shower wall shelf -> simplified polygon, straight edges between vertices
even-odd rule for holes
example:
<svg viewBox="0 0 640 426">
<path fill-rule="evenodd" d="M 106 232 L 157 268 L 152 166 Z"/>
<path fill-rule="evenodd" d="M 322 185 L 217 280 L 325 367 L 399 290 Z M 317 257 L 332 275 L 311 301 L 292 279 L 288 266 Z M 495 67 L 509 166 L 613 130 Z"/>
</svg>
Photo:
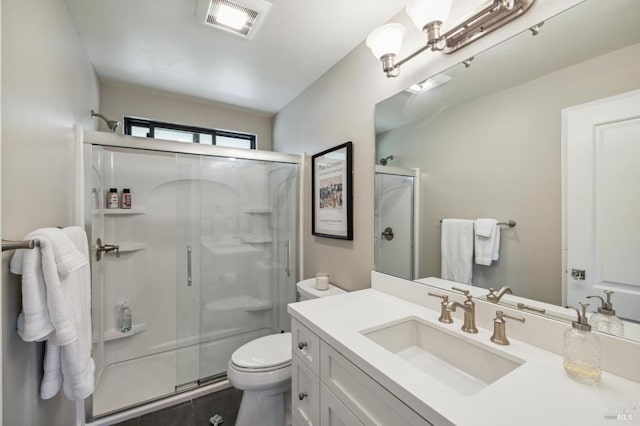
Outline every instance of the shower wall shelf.
<svg viewBox="0 0 640 426">
<path fill-rule="evenodd" d="M 243 213 L 248 214 L 271 214 L 272 212 L 272 210 L 268 209 L 264 209 L 257 208 L 253 209 L 247 209 L 243 210 Z"/>
<path fill-rule="evenodd" d="M 273 305 L 272 302 L 259 299 L 248 295 L 239 296 L 224 298 L 208 303 L 204 306 L 207 310 L 220 312 L 242 310 L 248 312 L 257 312 L 272 309 Z"/>
<path fill-rule="evenodd" d="M 133 207 L 129 209 L 96 209 L 92 210 L 92 214 L 97 214 L 104 213 L 105 215 L 112 216 L 122 215 L 123 216 L 136 215 L 147 214 L 148 211 L 147 207 Z"/>
<path fill-rule="evenodd" d="M 258 235 L 245 235 L 242 237 L 242 241 L 247 244 L 268 244 L 273 242 L 272 238 L 270 236 Z"/>
<path fill-rule="evenodd" d="M 141 323 L 137 324 L 133 324 L 131 330 L 127 332 L 123 332 L 114 328 L 109 329 L 105 331 L 103 338 L 105 342 L 113 341 L 133 336 L 146 330 L 146 323 Z"/>
<path fill-rule="evenodd" d="M 146 248 L 146 243 L 136 242 L 130 242 L 128 243 L 122 243 L 118 244 L 120 253 L 138 251 L 147 249 Z M 107 254 L 117 254 L 115 253 L 117 252 L 114 251 L 110 252 L 105 253 Z"/>
</svg>

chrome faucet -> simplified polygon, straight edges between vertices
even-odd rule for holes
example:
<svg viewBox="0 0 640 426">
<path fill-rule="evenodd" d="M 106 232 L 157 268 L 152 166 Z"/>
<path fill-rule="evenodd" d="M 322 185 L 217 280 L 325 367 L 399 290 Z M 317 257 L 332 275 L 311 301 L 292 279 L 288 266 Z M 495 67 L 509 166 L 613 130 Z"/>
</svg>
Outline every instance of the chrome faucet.
<svg viewBox="0 0 640 426">
<path fill-rule="evenodd" d="M 463 293 L 467 298 L 464 303 L 460 303 L 456 301 L 449 301 L 446 307 L 447 311 L 455 312 L 458 307 L 464 309 L 464 317 L 463 326 L 461 327 L 462 331 L 473 334 L 478 333 L 475 320 L 475 304 L 469 291 L 461 289 L 454 287 L 451 288 L 454 290 Z"/>
<path fill-rule="evenodd" d="M 504 294 L 513 294 L 511 288 L 507 286 L 504 286 L 496 293 L 494 288 L 489 288 L 489 293 L 486 297 L 487 301 L 494 303 L 498 303 Z"/>
</svg>

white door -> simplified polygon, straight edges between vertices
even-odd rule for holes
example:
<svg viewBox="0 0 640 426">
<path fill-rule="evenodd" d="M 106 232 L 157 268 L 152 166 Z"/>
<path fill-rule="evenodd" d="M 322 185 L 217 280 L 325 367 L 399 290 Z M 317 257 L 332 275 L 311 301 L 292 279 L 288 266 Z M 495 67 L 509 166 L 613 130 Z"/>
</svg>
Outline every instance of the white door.
<svg viewBox="0 0 640 426">
<path fill-rule="evenodd" d="M 375 177 L 375 257 L 376 271 L 410 280 L 414 279 L 414 176 L 387 173 L 377 171 Z M 382 169 L 382 166 L 377 166 L 377 169 Z"/>
<path fill-rule="evenodd" d="M 640 90 L 578 106 L 563 110 L 563 123 L 565 178 L 565 209 L 567 303 L 572 306 L 592 295 L 604 297 L 603 290 L 608 289 L 614 291 L 612 302 L 618 316 L 640 322 Z M 598 306 L 598 300 L 590 299 L 589 311 L 594 311 Z M 584 270 L 584 279 L 575 276 Z"/>
</svg>

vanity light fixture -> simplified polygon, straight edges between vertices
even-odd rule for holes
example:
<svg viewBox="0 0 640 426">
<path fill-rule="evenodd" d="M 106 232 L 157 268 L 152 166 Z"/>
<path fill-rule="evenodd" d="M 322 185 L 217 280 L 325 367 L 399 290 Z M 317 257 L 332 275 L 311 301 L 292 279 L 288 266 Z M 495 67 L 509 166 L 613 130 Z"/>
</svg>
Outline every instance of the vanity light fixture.
<svg viewBox="0 0 640 426">
<path fill-rule="evenodd" d="M 427 44 L 403 59 L 396 62 L 396 57 L 400 50 L 405 32 L 404 26 L 396 23 L 386 24 L 372 31 L 367 38 L 366 45 L 371 49 L 374 56 L 382 62 L 383 70 L 389 78 L 399 76 L 400 66 L 427 50 L 452 53 L 511 21 L 527 12 L 535 0 L 493 0 L 478 11 L 474 13 L 462 22 L 441 34 L 442 27 L 450 12 L 453 0 L 409 0 L 406 7 L 406 11 L 416 27 L 427 35 Z"/>
</svg>

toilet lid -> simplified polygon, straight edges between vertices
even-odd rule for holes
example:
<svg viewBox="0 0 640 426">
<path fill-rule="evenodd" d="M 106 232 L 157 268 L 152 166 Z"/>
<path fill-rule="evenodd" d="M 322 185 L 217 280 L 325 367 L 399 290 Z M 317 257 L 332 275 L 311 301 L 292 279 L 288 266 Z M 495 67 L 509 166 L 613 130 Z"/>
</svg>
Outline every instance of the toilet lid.
<svg viewBox="0 0 640 426">
<path fill-rule="evenodd" d="M 290 363 L 292 355 L 291 344 L 291 333 L 280 333 L 259 338 L 247 343 L 234 351 L 231 357 L 232 363 L 239 367 L 254 369 L 261 369 L 273 367 Z"/>
</svg>

